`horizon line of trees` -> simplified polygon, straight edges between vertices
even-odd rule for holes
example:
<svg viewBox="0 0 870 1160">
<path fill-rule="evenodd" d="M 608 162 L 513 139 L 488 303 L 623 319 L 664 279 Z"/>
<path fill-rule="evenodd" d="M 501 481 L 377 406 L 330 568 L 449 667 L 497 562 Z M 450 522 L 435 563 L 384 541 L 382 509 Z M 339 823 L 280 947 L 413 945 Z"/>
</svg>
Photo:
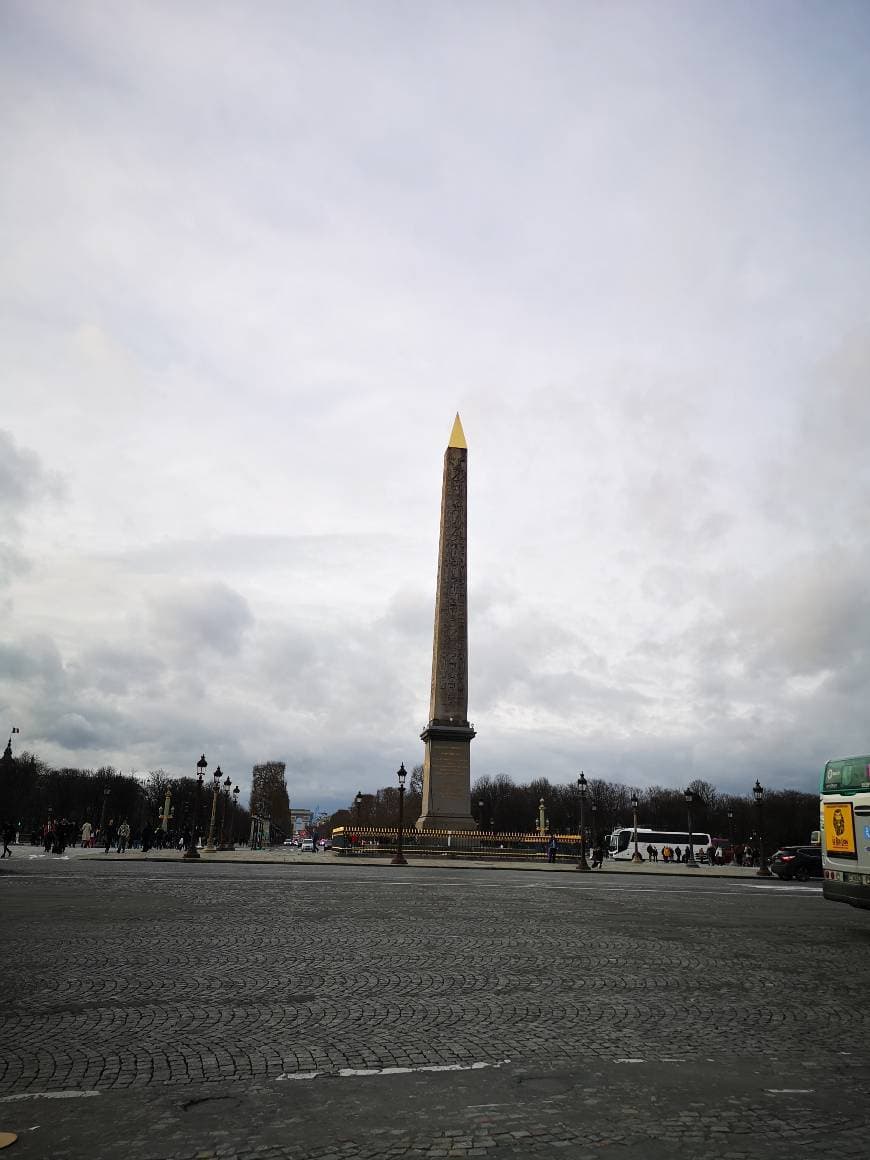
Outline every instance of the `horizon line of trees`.
<svg viewBox="0 0 870 1160">
<path fill-rule="evenodd" d="M 77 839 L 86 820 L 95 828 L 117 826 L 126 819 L 135 841 L 147 827 L 153 831 L 162 827 L 167 790 L 170 794 L 170 814 L 167 821 L 167 834 L 178 837 L 198 819 L 197 829 L 201 833 L 208 829 L 213 792 L 212 779 L 208 776 L 200 790 L 196 776 L 171 777 L 162 769 L 150 771 L 144 779 L 132 774 L 122 774 L 109 764 L 95 770 L 72 767 L 53 768 L 33 753 L 25 751 L 14 757 L 8 750 L 0 760 L 0 824 L 14 826 L 24 840 L 42 832 L 49 821 L 65 819 L 72 824 Z M 250 822 L 250 812 L 239 802 L 235 810 L 235 835 L 247 839 Z M 229 799 L 225 809 L 232 809 Z"/>
<path fill-rule="evenodd" d="M 497 833 L 536 833 L 543 799 L 546 831 L 558 834 L 578 834 L 580 822 L 580 801 L 576 784 L 554 784 L 544 777 L 517 784 L 508 774 L 478 777 L 471 789 L 471 811 L 479 829 Z M 633 826 L 632 792 L 638 793 L 637 823 L 639 827 L 683 832 L 688 826 L 688 810 L 683 789 L 654 785 L 635 790 L 624 783 L 598 778 L 589 778 L 585 809 L 585 826 L 599 838 L 617 828 Z M 710 781 L 695 779 L 686 788 L 694 794 L 692 817 L 693 831 L 744 844 L 759 833 L 759 810 L 751 789 L 744 795 L 720 791 Z M 766 846 L 808 843 L 811 832 L 819 829 L 819 794 L 785 788 L 764 790 L 761 823 Z M 387 785 L 330 815 L 326 822 L 329 826 L 395 827 L 398 819 L 398 787 Z M 413 826 L 422 811 L 422 764 L 412 770 L 405 796 L 404 825 Z"/>
</svg>

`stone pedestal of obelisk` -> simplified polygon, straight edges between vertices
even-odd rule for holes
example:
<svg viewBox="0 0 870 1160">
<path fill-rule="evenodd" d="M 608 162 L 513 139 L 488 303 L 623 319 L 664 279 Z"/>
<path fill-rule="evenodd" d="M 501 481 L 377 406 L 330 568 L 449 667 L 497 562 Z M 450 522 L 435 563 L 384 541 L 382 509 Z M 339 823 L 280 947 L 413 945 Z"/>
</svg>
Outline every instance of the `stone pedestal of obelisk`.
<svg viewBox="0 0 870 1160">
<path fill-rule="evenodd" d="M 418 829 L 476 829 L 470 809 L 470 743 L 475 733 L 467 718 L 468 648 L 467 615 L 467 446 L 458 413 L 444 459 L 438 571 L 436 597 L 429 723 L 421 735 L 425 748 L 421 815 L 416 824 Z"/>
</svg>

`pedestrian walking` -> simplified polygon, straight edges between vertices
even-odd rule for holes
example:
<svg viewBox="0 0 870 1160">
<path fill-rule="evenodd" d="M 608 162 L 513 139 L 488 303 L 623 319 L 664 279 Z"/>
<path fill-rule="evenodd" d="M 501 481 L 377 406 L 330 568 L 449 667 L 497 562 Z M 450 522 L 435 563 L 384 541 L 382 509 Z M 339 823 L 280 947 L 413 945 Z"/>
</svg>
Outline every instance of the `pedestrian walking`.
<svg viewBox="0 0 870 1160">
<path fill-rule="evenodd" d="M 2 835 L 3 849 L 0 857 L 4 858 L 13 856 L 9 846 L 10 842 L 14 840 L 15 834 L 15 827 L 10 823 L 2 824 Z"/>
<path fill-rule="evenodd" d="M 547 850 L 547 859 L 548 863 L 556 863 L 557 844 L 555 836 L 551 833 L 549 840 Z"/>
<path fill-rule="evenodd" d="M 90 848 L 93 832 L 93 828 L 89 820 L 83 824 L 81 831 L 81 842 L 82 848 Z"/>
<path fill-rule="evenodd" d="M 108 854 L 111 846 L 112 846 L 115 834 L 114 819 L 109 819 L 104 832 L 103 837 L 105 850 L 105 854 Z"/>
<path fill-rule="evenodd" d="M 118 830 L 118 840 L 117 853 L 121 854 L 124 853 L 130 838 L 131 830 L 130 826 L 126 818 L 121 824 Z"/>
</svg>

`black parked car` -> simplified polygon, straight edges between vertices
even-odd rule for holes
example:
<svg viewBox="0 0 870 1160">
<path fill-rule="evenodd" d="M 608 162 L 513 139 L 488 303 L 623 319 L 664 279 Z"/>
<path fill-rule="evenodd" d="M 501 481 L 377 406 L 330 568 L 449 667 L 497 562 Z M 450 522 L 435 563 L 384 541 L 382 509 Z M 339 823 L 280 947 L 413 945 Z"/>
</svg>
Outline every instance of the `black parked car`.
<svg viewBox="0 0 870 1160">
<path fill-rule="evenodd" d="M 787 846 L 779 849 L 770 859 L 769 866 L 772 872 L 783 880 L 794 879 L 805 881 L 809 878 L 823 878 L 821 848 L 817 846 Z"/>
</svg>

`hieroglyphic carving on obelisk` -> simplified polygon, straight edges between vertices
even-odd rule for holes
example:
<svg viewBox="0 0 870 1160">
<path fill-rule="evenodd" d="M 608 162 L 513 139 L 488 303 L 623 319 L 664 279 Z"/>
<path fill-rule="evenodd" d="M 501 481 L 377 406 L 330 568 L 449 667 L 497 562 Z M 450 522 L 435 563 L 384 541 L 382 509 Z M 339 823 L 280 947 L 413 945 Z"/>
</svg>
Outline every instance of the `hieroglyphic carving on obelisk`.
<svg viewBox="0 0 870 1160">
<path fill-rule="evenodd" d="M 467 720 L 468 686 L 467 565 L 467 445 L 458 413 L 444 458 L 439 554 L 435 614 L 429 724 L 420 736 L 425 742 L 422 813 L 416 824 L 418 829 L 474 829 L 476 824 L 470 812 L 470 743 L 476 732 Z"/>
</svg>

